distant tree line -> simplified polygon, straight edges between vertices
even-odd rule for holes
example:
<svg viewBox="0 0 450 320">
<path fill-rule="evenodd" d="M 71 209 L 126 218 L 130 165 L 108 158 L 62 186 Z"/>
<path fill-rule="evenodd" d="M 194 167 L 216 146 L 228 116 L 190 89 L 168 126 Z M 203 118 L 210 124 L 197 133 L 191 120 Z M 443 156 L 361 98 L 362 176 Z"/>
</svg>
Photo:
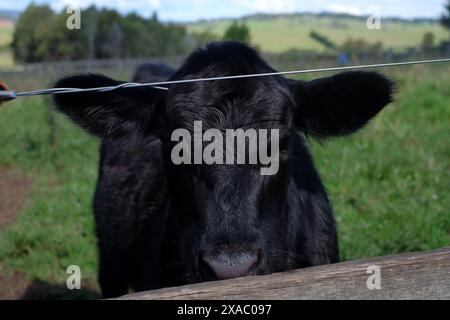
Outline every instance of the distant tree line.
<svg viewBox="0 0 450 320">
<path fill-rule="evenodd" d="M 70 30 L 66 25 L 66 21 L 69 16 L 64 9 L 61 13 L 54 13 L 48 6 L 31 4 L 21 15 L 17 21 L 13 38 L 12 47 L 15 59 L 20 62 L 28 62 L 60 60 L 98 59 L 153 56 L 162 55 L 176 55 L 184 52 L 185 48 L 184 43 L 186 36 L 186 27 L 174 24 L 162 24 L 154 14 L 151 18 L 144 18 L 134 13 L 123 16 L 114 10 L 106 9 L 97 9 L 94 5 L 81 12 L 81 29 Z"/>
<path fill-rule="evenodd" d="M 186 53 L 208 41 L 214 40 L 225 39 L 250 42 L 250 32 L 246 25 L 235 22 L 229 26 L 222 38 L 208 31 L 188 34 L 185 26 L 177 24 L 160 22 L 156 14 L 148 19 L 134 13 L 123 15 L 114 10 L 92 6 L 81 11 L 81 28 L 72 30 L 67 27 L 66 22 L 70 15 L 64 10 L 58 13 L 54 12 L 48 5 L 38 5 L 31 3 L 18 18 L 13 36 L 12 49 L 15 60 L 21 63 L 47 61 L 96 59 L 163 56 L 179 55 Z"/>
<path fill-rule="evenodd" d="M 250 30 L 244 22 L 235 21 L 227 28 L 222 37 L 210 31 L 188 33 L 185 26 L 177 24 L 160 22 L 156 14 L 147 19 L 134 13 L 123 15 L 112 9 L 98 9 L 95 5 L 81 11 L 81 30 L 69 30 L 66 25 L 66 21 L 69 16 L 64 9 L 59 13 L 52 11 L 49 6 L 30 4 L 17 20 L 13 37 L 12 48 L 16 62 L 31 62 L 65 60 L 99 59 L 161 56 L 185 54 L 209 41 L 225 39 L 251 43 L 251 35 Z M 339 45 L 335 43 L 324 35 L 312 30 L 309 35 L 313 40 L 321 44 L 329 54 L 344 52 L 350 55 L 372 55 L 379 56 L 392 50 L 384 47 L 381 42 L 371 43 L 364 39 L 355 39 L 349 38 Z M 423 35 L 422 41 L 414 48 L 407 48 L 410 52 L 414 51 L 449 54 L 450 46 L 450 41 L 442 41 L 438 44 L 432 33 L 428 32 Z M 440 23 L 450 31 L 450 0 L 445 7 L 445 13 L 441 16 Z M 288 51 L 285 56 L 295 56 L 294 52 L 301 50 L 294 49 Z"/>
<path fill-rule="evenodd" d="M 440 21 L 442 25 L 450 31 L 450 0 L 449 0 L 445 6 L 445 10 L 444 14 L 440 17 Z"/>
</svg>

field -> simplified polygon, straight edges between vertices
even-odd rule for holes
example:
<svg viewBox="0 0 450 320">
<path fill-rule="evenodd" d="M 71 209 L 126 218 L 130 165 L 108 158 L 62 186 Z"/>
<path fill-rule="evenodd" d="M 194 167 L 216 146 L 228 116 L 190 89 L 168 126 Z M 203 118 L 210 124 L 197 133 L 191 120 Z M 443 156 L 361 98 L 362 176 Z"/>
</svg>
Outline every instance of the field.
<svg viewBox="0 0 450 320">
<path fill-rule="evenodd" d="M 342 17 L 306 15 L 291 16 L 265 17 L 250 17 L 245 20 L 251 31 L 252 43 L 264 51 L 278 53 L 294 48 L 306 50 L 325 51 L 324 47 L 309 37 L 310 32 L 314 30 L 327 37 L 339 45 L 349 38 L 358 39 L 364 39 L 369 42 L 381 41 L 384 47 L 396 50 L 402 50 L 408 47 L 414 47 L 420 44 L 423 36 L 427 32 L 432 32 L 435 37 L 435 44 L 448 37 L 448 32 L 437 23 L 382 20 L 382 30 L 369 30 L 366 26 L 366 20 L 346 17 Z M 9 21 L 0 21 L 0 67 L 14 64 L 11 53 L 7 46 L 11 43 L 13 27 Z M 225 29 L 231 24 L 231 20 L 226 19 L 188 24 L 187 29 L 191 32 L 209 31 L 220 37 L 224 34 Z"/>
<path fill-rule="evenodd" d="M 0 67 L 3 66 L 8 66 L 13 64 L 13 61 L 9 46 L 12 40 L 13 28 L 14 27 L 12 22 L 4 20 L 0 20 Z"/>
<path fill-rule="evenodd" d="M 324 47 L 309 37 L 310 32 L 314 30 L 326 36 L 337 44 L 342 44 L 347 38 L 364 39 L 371 43 L 381 41 L 384 47 L 399 50 L 409 47 L 414 47 L 420 44 L 424 33 L 432 32 L 438 42 L 448 37 L 448 33 L 439 24 L 435 23 L 396 21 L 381 21 L 382 30 L 369 30 L 366 26 L 366 20 L 353 18 L 322 16 L 302 16 L 286 16 L 259 18 L 251 17 L 245 20 L 250 29 L 252 41 L 264 51 L 271 52 L 282 52 L 292 48 L 310 50 L 323 51 Z M 188 26 L 188 30 L 197 32 L 208 31 L 222 37 L 231 20 L 219 20 L 217 21 L 195 23 Z"/>
<path fill-rule="evenodd" d="M 320 144 L 311 140 L 311 145 L 318 169 L 330 194 L 338 226 L 341 251 L 344 260 L 390 254 L 407 251 L 430 249 L 450 245 L 450 160 L 450 107 L 450 66 L 416 66 L 388 70 L 397 85 L 396 101 L 365 129 L 352 137 L 333 140 Z M 18 216 L 0 231 L 0 274 L 15 277 L 19 274 L 25 287 L 36 283 L 44 288 L 43 297 L 67 297 L 68 291 L 62 289 L 68 275 L 64 272 L 68 266 L 74 264 L 81 266 L 84 288 L 97 290 L 96 280 L 97 262 L 91 203 L 97 175 L 98 141 L 81 131 L 60 115 L 53 112 L 49 101 L 41 98 L 28 98 L 12 102 L 0 110 L 0 180 L 9 175 L 30 182 Z M 90 291 L 82 290 L 69 296 L 85 298 L 96 296 Z M 2 190 L 0 185 L 0 192 L 6 194 L 12 190 Z"/>
</svg>

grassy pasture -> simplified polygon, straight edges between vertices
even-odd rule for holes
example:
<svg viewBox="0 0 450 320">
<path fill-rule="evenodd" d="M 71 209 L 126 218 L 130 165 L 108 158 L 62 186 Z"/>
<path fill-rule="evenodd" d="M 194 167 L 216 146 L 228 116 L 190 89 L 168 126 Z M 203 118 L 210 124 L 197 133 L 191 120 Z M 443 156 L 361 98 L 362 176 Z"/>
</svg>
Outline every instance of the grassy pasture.
<svg viewBox="0 0 450 320">
<path fill-rule="evenodd" d="M 0 66 L 9 66 L 13 64 L 13 59 L 9 46 L 12 40 L 13 29 L 14 27 L 12 23 L 8 21 L 1 21 L 0 19 Z"/>
<path fill-rule="evenodd" d="M 12 41 L 12 37 L 13 29 L 14 27 L 12 22 L 3 20 L 0 20 L 0 46 L 8 45 Z"/>
<path fill-rule="evenodd" d="M 432 32 L 435 36 L 435 43 L 447 39 L 449 35 L 447 31 L 437 23 L 394 21 L 382 21 L 382 30 L 369 30 L 363 20 L 345 17 L 315 16 L 294 16 L 284 16 L 261 18 L 251 17 L 245 20 L 251 31 L 252 43 L 264 51 L 278 53 L 294 48 L 306 50 L 324 51 L 323 46 L 309 37 L 310 32 L 314 30 L 326 36 L 337 44 L 342 44 L 346 39 L 351 38 L 357 39 L 362 38 L 371 43 L 381 41 L 384 47 L 399 50 L 419 45 L 425 32 Z M 0 21 L 0 66 L 12 66 L 14 62 L 9 46 L 12 40 L 13 24 Z M 193 32 L 209 31 L 219 36 L 223 35 L 225 30 L 232 21 L 227 19 L 187 24 L 188 31 Z"/>
<path fill-rule="evenodd" d="M 369 30 L 366 26 L 366 21 L 357 19 L 341 17 L 295 16 L 279 16 L 261 19 L 251 17 L 245 20 L 251 32 L 252 42 L 264 51 L 271 52 L 282 52 L 292 48 L 307 50 L 324 51 L 323 46 L 309 37 L 310 32 L 314 30 L 326 36 L 337 44 L 341 44 L 348 38 L 358 39 L 362 38 L 371 43 L 381 41 L 384 47 L 399 50 L 419 45 L 425 32 L 432 32 L 435 36 L 437 42 L 448 38 L 448 31 L 436 23 L 409 22 L 401 21 L 381 21 L 382 30 Z M 225 29 L 230 25 L 231 20 L 218 20 L 207 22 L 201 22 L 188 25 L 188 30 L 197 32 L 208 31 L 220 36 L 224 34 Z"/>
<path fill-rule="evenodd" d="M 396 101 L 362 131 L 352 137 L 335 139 L 321 144 L 311 140 L 312 151 L 319 171 L 330 194 L 338 226 L 342 258 L 346 260 L 416 250 L 424 250 L 450 245 L 450 124 L 450 66 L 437 65 L 399 68 L 386 71 L 397 83 Z M 19 271 L 31 279 L 57 284 L 65 283 L 67 265 L 75 264 L 82 268 L 83 283 L 95 287 L 97 262 L 91 202 L 97 176 L 98 156 L 98 142 L 51 109 L 49 100 L 39 98 L 24 98 L 10 103 L 0 110 L 0 166 L 24 172 L 33 182 L 31 191 L 22 212 L 14 223 L 0 231 L 0 262 L 8 272 Z"/>
</svg>

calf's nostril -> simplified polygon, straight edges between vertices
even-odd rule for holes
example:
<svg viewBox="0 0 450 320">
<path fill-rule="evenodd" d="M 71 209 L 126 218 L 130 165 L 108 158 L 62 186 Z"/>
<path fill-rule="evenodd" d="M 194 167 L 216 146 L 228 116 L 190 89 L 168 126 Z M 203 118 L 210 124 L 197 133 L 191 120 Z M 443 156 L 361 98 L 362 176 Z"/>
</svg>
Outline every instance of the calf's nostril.
<svg viewBox="0 0 450 320">
<path fill-rule="evenodd" d="M 234 253 L 228 254 L 222 253 L 218 255 L 210 256 L 202 256 L 203 260 L 210 268 L 219 279 L 227 279 L 245 276 L 246 275 L 257 267 L 259 263 L 258 252 L 245 252 L 241 253 Z"/>
</svg>

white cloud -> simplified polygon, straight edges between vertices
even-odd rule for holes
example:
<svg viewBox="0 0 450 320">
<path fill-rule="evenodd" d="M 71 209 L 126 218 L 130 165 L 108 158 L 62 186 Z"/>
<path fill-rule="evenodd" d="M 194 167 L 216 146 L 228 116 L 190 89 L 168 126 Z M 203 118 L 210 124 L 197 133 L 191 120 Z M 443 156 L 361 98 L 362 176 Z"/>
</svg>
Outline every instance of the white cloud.
<svg viewBox="0 0 450 320">
<path fill-rule="evenodd" d="M 160 8 L 161 4 L 161 1 L 159 0 L 147 0 L 150 5 L 154 8 Z"/>
<path fill-rule="evenodd" d="M 355 5 L 347 4 L 335 3 L 326 7 L 327 10 L 336 13 L 345 13 L 355 15 L 361 15 L 363 14 L 363 10 L 359 7 Z"/>
<path fill-rule="evenodd" d="M 232 3 L 237 6 L 244 7 L 253 11 L 258 12 L 269 13 L 273 13 L 292 12 L 296 10 L 297 6 L 295 0 L 232 0 Z"/>
<path fill-rule="evenodd" d="M 146 1 L 138 0 L 77 0 L 59 0 L 51 3 L 51 5 L 54 9 L 59 10 L 69 5 L 73 7 L 85 8 L 90 6 L 90 5 L 94 4 L 98 7 L 102 7 L 113 8 L 117 9 L 122 12 L 133 11 L 133 10 L 141 13 L 146 14 L 153 12 L 155 10 L 160 9 L 161 5 L 161 0 L 144 0 Z"/>
<path fill-rule="evenodd" d="M 267 13 L 318 12 L 330 11 L 338 13 L 347 13 L 359 15 L 372 13 L 368 8 L 372 5 L 377 5 L 384 16 L 417 17 L 438 17 L 443 11 L 443 5 L 448 0 L 328 0 L 33 0 L 37 3 L 49 3 L 53 9 L 60 11 L 64 6 L 71 5 L 85 8 L 94 3 L 99 7 L 115 8 L 124 14 L 133 11 L 145 16 L 150 16 L 153 12 L 157 11 L 160 18 L 165 21 L 190 21 L 202 18 L 205 19 L 223 17 L 238 17 L 258 12 Z M 0 0 L 0 6 L 5 9 L 24 9 L 32 0 Z"/>
</svg>

